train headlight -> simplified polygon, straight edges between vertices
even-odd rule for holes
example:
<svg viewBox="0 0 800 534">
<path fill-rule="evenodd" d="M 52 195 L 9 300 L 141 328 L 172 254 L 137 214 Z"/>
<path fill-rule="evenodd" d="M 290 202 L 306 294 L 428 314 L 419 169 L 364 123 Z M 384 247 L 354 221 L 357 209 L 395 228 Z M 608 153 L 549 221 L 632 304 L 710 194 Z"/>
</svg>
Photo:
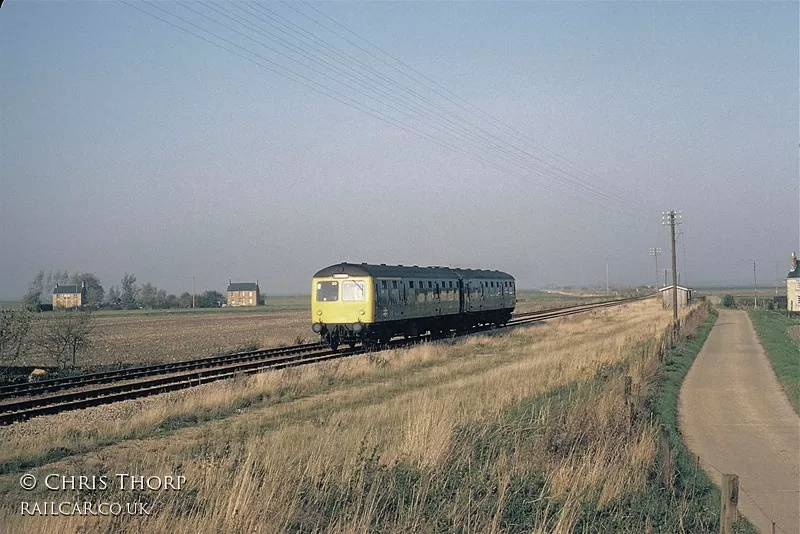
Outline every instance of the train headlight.
<svg viewBox="0 0 800 534">
<path fill-rule="evenodd" d="M 365 310 L 361 309 L 359 311 L 359 315 L 363 315 L 365 314 Z"/>
<path fill-rule="evenodd" d="M 322 311 L 320 310 L 319 310 L 315 313 L 319 316 L 323 315 L 322 314 Z"/>
<path fill-rule="evenodd" d="M 312 330 L 316 333 L 321 333 L 322 329 L 322 325 L 319 323 L 314 323 L 312 326 Z"/>
<path fill-rule="evenodd" d="M 355 333 L 359 333 L 362 329 L 362 324 L 360 323 L 357 323 L 353 324 L 353 330 Z"/>
</svg>

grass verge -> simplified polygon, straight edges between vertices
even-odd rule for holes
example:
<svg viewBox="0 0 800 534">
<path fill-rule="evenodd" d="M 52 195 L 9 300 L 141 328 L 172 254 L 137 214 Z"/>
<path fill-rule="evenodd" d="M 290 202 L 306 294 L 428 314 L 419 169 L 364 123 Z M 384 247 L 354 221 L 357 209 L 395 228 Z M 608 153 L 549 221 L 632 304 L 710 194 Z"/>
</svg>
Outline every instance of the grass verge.
<svg viewBox="0 0 800 534">
<path fill-rule="evenodd" d="M 748 314 L 754 327 L 760 342 L 765 351 L 779 382 L 783 388 L 789 401 L 793 407 L 796 413 L 800 414 L 800 343 L 791 339 L 788 329 L 794 326 L 800 325 L 800 320 L 791 318 L 778 312 L 754 310 L 748 310 Z"/>
</svg>

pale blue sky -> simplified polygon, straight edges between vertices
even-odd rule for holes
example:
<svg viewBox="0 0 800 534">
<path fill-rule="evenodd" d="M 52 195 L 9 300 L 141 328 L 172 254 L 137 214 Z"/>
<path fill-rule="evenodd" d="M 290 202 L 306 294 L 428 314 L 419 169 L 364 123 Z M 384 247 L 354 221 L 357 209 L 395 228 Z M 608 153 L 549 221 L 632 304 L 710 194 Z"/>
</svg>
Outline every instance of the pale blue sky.
<svg viewBox="0 0 800 534">
<path fill-rule="evenodd" d="M 688 283 L 750 284 L 753 258 L 759 259 L 759 283 L 770 284 L 788 269 L 788 254 L 800 248 L 798 172 L 798 3 L 445 2 L 297 3 L 160 2 L 154 5 L 132 0 L 130 4 L 200 34 L 194 23 L 217 34 L 205 37 L 259 62 L 274 61 L 428 137 L 424 139 L 318 93 L 179 30 L 121 2 L 39 2 L 6 0 L 0 12 L 0 298 L 18 298 L 38 269 L 95 271 L 107 289 L 127 271 L 171 292 L 190 290 L 193 273 L 199 288 L 223 289 L 228 280 L 259 280 L 267 294 L 307 292 L 313 272 L 339 260 L 500 268 L 516 276 L 521 286 L 605 284 L 605 256 L 610 256 L 611 284 L 650 283 L 656 278 L 649 247 L 667 249 L 667 233 L 660 223 L 662 210 L 682 209 Z M 347 86 L 320 75 L 326 67 L 289 54 L 267 31 L 299 47 L 298 34 L 338 48 L 370 66 L 365 84 L 385 83 L 377 104 L 339 73 L 329 74 Z M 400 74 L 404 68 L 318 13 L 327 15 L 437 83 L 438 93 Z M 521 138 L 466 112 L 444 88 L 525 136 Z M 391 67 L 297 13 L 301 11 L 396 67 Z M 385 105 L 386 95 L 414 105 L 411 118 Z M 447 135 L 455 122 L 463 129 L 456 139 Z M 573 185 L 576 177 L 594 189 Z"/>
</svg>

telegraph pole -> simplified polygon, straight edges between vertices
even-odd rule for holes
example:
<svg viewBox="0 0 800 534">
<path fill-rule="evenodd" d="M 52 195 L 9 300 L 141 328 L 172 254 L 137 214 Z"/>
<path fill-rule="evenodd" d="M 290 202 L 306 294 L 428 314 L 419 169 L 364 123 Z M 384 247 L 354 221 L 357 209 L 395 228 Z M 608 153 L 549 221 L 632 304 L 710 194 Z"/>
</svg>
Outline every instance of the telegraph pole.
<svg viewBox="0 0 800 534">
<path fill-rule="evenodd" d="M 658 257 L 661 253 L 661 248 L 657 247 L 653 247 L 655 248 L 650 248 L 650 255 L 655 258 L 656 280 L 655 288 L 658 290 L 659 268 L 658 270 Z"/>
<path fill-rule="evenodd" d="M 680 223 L 681 216 L 680 212 L 673 210 L 663 213 L 663 224 L 670 226 L 672 271 L 672 291 L 673 313 L 673 329 L 677 330 L 679 326 L 678 318 L 677 299 L 677 267 L 676 244 L 676 237 L 675 226 Z"/>
<path fill-rule="evenodd" d="M 757 260 L 753 259 L 755 260 L 752 260 L 753 265 L 754 281 L 754 309 L 758 308 L 757 307 L 757 287 L 756 268 Z"/>
<path fill-rule="evenodd" d="M 605 257 L 606 263 L 606 296 L 610 295 L 609 294 L 609 265 L 608 260 L 609 262 L 609 257 Z"/>
<path fill-rule="evenodd" d="M 193 282 L 192 301 L 192 307 L 194 310 L 195 306 L 195 296 L 196 292 L 195 285 L 195 275 L 193 275 Z"/>
</svg>

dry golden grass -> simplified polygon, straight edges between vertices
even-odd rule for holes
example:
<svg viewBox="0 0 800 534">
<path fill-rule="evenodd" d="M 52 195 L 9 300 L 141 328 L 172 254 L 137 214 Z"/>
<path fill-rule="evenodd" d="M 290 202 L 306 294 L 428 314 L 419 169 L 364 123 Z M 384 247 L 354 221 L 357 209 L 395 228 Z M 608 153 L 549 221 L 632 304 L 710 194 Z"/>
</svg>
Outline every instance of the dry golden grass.
<svg viewBox="0 0 800 534">
<path fill-rule="evenodd" d="M 180 492 L 146 494 L 155 512 L 147 518 L 20 517 L 7 508 L 6 524 L 12 531 L 161 532 L 253 532 L 310 531 L 339 532 L 496 531 L 571 532 L 587 501 L 600 508 L 644 488 L 656 455 L 656 432 L 650 420 L 641 416 L 641 400 L 658 368 L 657 352 L 671 315 L 655 302 L 643 302 L 566 318 L 496 337 L 474 336 L 454 345 L 433 344 L 246 378 L 219 385 L 211 395 L 186 397 L 182 402 L 164 404 L 123 421 L 100 423 L 94 428 L 53 427 L 32 437 L 6 436 L 0 460 L 10 463 L 53 447 L 89 442 L 88 452 L 32 470 L 36 473 L 99 474 L 121 472 L 185 475 L 189 486 Z M 235 415 L 177 431 L 166 437 L 152 437 L 163 422 L 254 401 L 256 406 Z M 16 488 L 18 473 L 0 477 L 0 487 L 9 502 L 43 497 L 41 493 L 21 494 Z M 638 404 L 625 408 L 621 375 L 631 375 Z M 520 501 L 520 481 L 540 481 L 527 501 Z M 515 525 L 514 510 L 533 507 L 525 525 Z M 117 493 L 106 498 L 131 498 Z"/>
</svg>

